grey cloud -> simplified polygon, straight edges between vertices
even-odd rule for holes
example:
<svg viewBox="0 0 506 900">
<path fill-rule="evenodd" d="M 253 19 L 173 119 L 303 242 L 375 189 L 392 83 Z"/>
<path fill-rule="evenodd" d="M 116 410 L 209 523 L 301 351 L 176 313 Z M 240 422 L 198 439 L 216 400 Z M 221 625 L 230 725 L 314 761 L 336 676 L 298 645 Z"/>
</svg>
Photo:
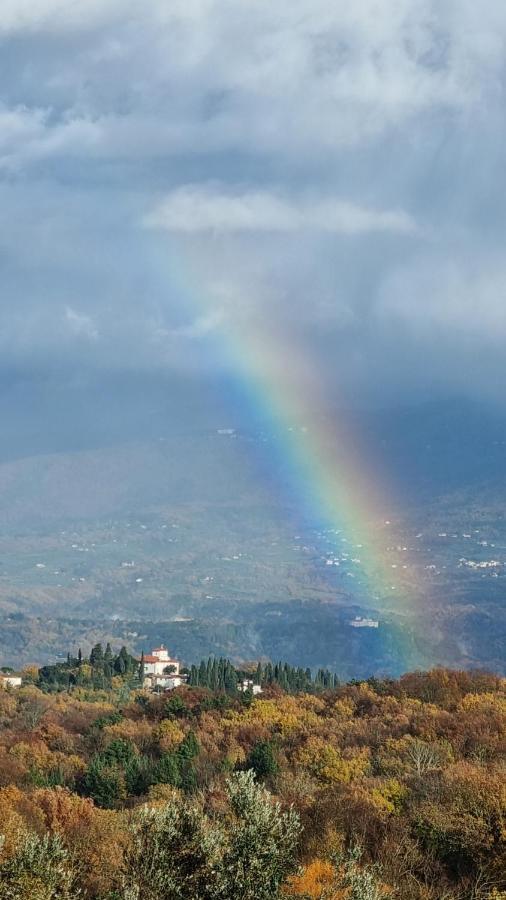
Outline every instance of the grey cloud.
<svg viewBox="0 0 506 900">
<path fill-rule="evenodd" d="M 227 0 L 152 0 L 93 0 L 81 4 L 47 0 L 5 0 L 1 7 L 2 79 L 0 91 L 0 260 L 2 275 L 0 338 L 3 366 L 64 365 L 85 369 L 215 372 L 230 364 L 222 350 L 232 326 L 256 325 L 287 337 L 323 372 L 329 386 L 378 398 L 447 388 L 488 393 L 490 382 L 504 380 L 506 365 L 498 348 L 505 333 L 502 252 L 506 222 L 499 186 L 503 178 L 505 6 L 498 2 L 385 0 L 343 5 L 321 0 L 238 3 Z M 469 361 L 479 352 L 487 361 L 469 385 Z"/>
<path fill-rule="evenodd" d="M 451 3 L 439 16 L 430 0 L 415 5 L 411 0 L 384 3 L 380 17 L 372 0 L 356 5 L 330 7 L 326 0 L 239 5 L 222 0 L 188 3 L 92 2 L 88 4 L 64 4 L 51 0 L 6 4 L 0 13 L 0 29 L 16 34 L 18 55 L 38 38 L 38 77 L 23 76 L 21 90 L 34 95 L 29 111 L 44 124 L 45 137 L 19 144 L 20 165 L 51 154 L 81 155 L 83 151 L 109 158 L 185 152 L 202 153 L 245 150 L 288 157 L 327 155 L 339 148 L 363 142 L 438 110 L 465 116 L 497 91 L 502 59 L 500 32 L 506 25 L 493 0 L 486 4 L 495 14 L 489 25 L 473 32 L 466 26 L 478 24 L 470 3 L 455 9 Z M 4 86 L 17 107 L 25 103 L 18 85 L 19 65 L 14 64 Z M 39 51 L 45 40 L 48 44 L 46 56 Z M 46 116 L 48 110 L 58 113 L 56 120 Z"/>
</svg>

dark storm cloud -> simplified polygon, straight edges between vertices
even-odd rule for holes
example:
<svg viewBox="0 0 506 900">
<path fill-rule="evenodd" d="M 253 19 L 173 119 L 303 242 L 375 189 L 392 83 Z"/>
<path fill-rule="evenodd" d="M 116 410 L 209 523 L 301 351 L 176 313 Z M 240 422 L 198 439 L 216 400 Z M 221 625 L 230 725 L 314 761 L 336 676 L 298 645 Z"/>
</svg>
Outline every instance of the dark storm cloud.
<svg viewBox="0 0 506 900">
<path fill-rule="evenodd" d="M 54 0 L 5 0 L 0 10 L 0 260 L 2 276 L 0 343 L 2 366 L 18 372 L 69 367 L 97 373 L 104 369 L 205 373 L 227 367 L 220 338 L 236 314 L 285 329 L 325 371 L 328 381 L 355 397 L 390 398 L 436 390 L 495 396 L 506 373 L 502 347 L 506 330 L 505 275 L 502 247 L 506 225 L 501 190 L 505 135 L 503 70 L 506 11 L 498 1 L 437 3 L 390 0 L 379 7 L 373 0 L 332 8 L 326 0 L 245 4 L 214 0 L 146 4 L 136 0 L 96 0 L 82 5 Z"/>
</svg>

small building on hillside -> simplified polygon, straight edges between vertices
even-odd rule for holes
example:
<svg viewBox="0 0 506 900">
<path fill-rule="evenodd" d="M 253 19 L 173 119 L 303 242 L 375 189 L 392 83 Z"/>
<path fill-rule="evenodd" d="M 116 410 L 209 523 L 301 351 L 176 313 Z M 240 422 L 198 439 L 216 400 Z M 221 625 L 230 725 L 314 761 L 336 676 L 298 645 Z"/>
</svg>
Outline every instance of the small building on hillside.
<svg viewBox="0 0 506 900">
<path fill-rule="evenodd" d="M 349 622 L 350 626 L 356 628 L 379 628 L 379 621 L 368 617 L 357 616 Z"/>
<path fill-rule="evenodd" d="M 255 683 L 252 679 L 245 679 L 238 683 L 237 687 L 238 691 L 245 693 L 245 692 L 250 691 L 253 695 L 257 695 L 262 693 L 262 689 L 260 685 Z"/>
<path fill-rule="evenodd" d="M 171 657 L 164 645 L 162 644 L 143 657 L 144 671 L 143 687 L 152 691 L 162 691 L 171 690 L 185 683 L 187 679 L 187 675 L 182 675 L 180 671 L 181 667 L 180 661 Z"/>
<path fill-rule="evenodd" d="M 11 674 L 0 674 L 0 687 L 9 687 L 16 688 L 22 686 L 22 677 L 17 675 Z"/>
<path fill-rule="evenodd" d="M 151 654 L 144 656 L 144 670 L 145 674 L 161 675 L 166 674 L 179 675 L 180 669 L 180 662 L 171 657 L 164 645 L 163 645 L 152 650 Z"/>
</svg>

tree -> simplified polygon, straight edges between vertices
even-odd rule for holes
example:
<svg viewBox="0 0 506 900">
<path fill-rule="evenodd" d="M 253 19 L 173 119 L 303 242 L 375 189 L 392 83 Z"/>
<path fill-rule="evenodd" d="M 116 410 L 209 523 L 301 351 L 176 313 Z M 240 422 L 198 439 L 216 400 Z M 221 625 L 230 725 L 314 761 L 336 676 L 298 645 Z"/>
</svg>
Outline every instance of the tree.
<svg viewBox="0 0 506 900">
<path fill-rule="evenodd" d="M 107 809 L 114 808 L 119 801 L 126 798 L 126 784 L 124 772 L 117 764 L 107 763 L 101 755 L 96 755 L 91 761 L 83 780 L 84 792 L 99 806 Z"/>
<path fill-rule="evenodd" d="M 76 873 L 71 864 L 69 853 L 64 847 L 59 836 L 46 834 L 42 837 L 33 834 L 26 837 L 15 854 L 0 864 L 0 900 L 54 900 L 76 900 L 81 895 L 76 884 Z"/>
<path fill-rule="evenodd" d="M 19 714 L 23 723 L 27 730 L 32 731 L 38 726 L 49 707 L 49 702 L 40 691 L 35 688 L 31 688 L 24 691 L 19 700 Z"/>
<path fill-rule="evenodd" d="M 91 666 L 95 668 L 99 668 L 102 666 L 104 659 L 103 649 L 101 643 L 97 643 L 92 649 L 90 655 L 90 662 Z"/>
<path fill-rule="evenodd" d="M 440 766 L 441 758 L 441 753 L 437 747 L 432 746 L 421 740 L 414 740 L 410 746 L 408 752 L 408 756 L 417 775 L 420 776 L 432 770 L 436 769 Z"/>
<path fill-rule="evenodd" d="M 385 885 L 381 884 L 377 867 L 359 865 L 361 857 L 361 850 L 355 846 L 344 856 L 336 855 L 333 862 L 317 860 L 311 863 L 300 873 L 290 878 L 286 888 L 287 896 L 304 900 L 323 900 L 327 898 L 335 900 L 392 900 L 392 896 Z"/>
<path fill-rule="evenodd" d="M 165 702 L 165 713 L 168 718 L 180 718 L 188 712 L 187 708 L 182 698 L 179 694 L 174 694 Z"/>
<path fill-rule="evenodd" d="M 181 787 L 181 777 L 179 763 L 179 759 L 176 753 L 170 752 L 164 754 L 159 761 L 155 773 L 155 779 L 156 783 L 168 784 L 177 787 Z"/>
<path fill-rule="evenodd" d="M 123 896 L 128 900 L 257 900 L 277 900 L 283 879 L 295 868 L 294 853 L 299 834 L 299 820 L 294 812 L 283 813 L 267 792 L 255 784 L 253 772 L 236 774 L 227 784 L 228 808 L 211 821 L 204 813 L 201 802 L 178 798 L 161 808 L 145 807 L 136 814 L 133 822 L 131 847 L 126 856 L 123 877 Z"/>
<path fill-rule="evenodd" d="M 379 881 L 377 868 L 370 866 L 360 866 L 362 851 L 358 846 L 349 851 L 346 857 L 336 860 L 341 864 L 339 870 L 339 887 L 343 887 L 348 889 L 347 895 L 350 900 L 389 900 L 391 895 Z"/>
<path fill-rule="evenodd" d="M 276 775 L 279 768 L 274 752 L 273 742 L 269 741 L 258 741 L 253 747 L 246 761 L 246 768 L 253 770 L 257 778 L 264 779 Z"/>
<path fill-rule="evenodd" d="M 131 845 L 126 855 L 122 881 L 124 900 L 218 900 L 219 895 L 215 889 L 217 877 L 216 866 L 219 862 L 221 835 L 220 830 L 211 828 L 200 806 L 173 801 L 160 808 L 145 807 L 136 814 L 131 831 Z"/>
<path fill-rule="evenodd" d="M 268 792 L 256 784 L 253 771 L 236 773 L 227 784 L 228 799 L 235 819 L 231 824 L 229 844 L 223 858 L 222 866 L 226 885 L 223 896 L 230 900 L 273 900 L 278 897 L 281 884 L 295 867 L 295 851 L 300 832 L 300 824 L 297 814 L 292 810 L 282 813 L 279 803 L 273 803 Z"/>
</svg>

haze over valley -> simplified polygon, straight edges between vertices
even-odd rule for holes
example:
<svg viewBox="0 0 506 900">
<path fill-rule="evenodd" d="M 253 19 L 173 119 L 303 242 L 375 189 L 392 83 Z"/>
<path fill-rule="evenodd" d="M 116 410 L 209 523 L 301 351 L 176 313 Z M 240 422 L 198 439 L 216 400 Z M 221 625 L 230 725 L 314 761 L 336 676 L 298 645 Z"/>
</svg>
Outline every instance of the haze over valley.
<svg viewBox="0 0 506 900">
<path fill-rule="evenodd" d="M 169 396 L 150 385 L 127 398 L 113 383 L 100 397 L 88 388 L 62 390 L 57 406 L 52 393 L 38 396 L 37 421 L 17 419 L 0 466 L 0 500 L 3 512 L 0 552 L 1 653 L 4 665 L 56 660 L 66 646 L 87 650 L 103 635 L 137 652 L 161 636 L 180 657 L 190 660 L 213 653 L 237 660 L 280 657 L 314 667 L 327 666 L 345 678 L 390 673 L 436 664 L 503 669 L 504 614 L 502 601 L 506 574 L 503 468 L 506 420 L 494 410 L 459 401 L 341 415 L 366 444 L 386 482 L 395 487 L 382 519 L 372 523 L 389 568 L 390 591 L 372 592 L 365 574 L 359 535 L 305 516 L 282 462 L 273 452 L 281 437 L 232 407 L 223 409 L 223 390 L 209 389 L 195 404 L 190 422 Z M 356 619 L 379 624 L 357 628 Z"/>
</svg>

